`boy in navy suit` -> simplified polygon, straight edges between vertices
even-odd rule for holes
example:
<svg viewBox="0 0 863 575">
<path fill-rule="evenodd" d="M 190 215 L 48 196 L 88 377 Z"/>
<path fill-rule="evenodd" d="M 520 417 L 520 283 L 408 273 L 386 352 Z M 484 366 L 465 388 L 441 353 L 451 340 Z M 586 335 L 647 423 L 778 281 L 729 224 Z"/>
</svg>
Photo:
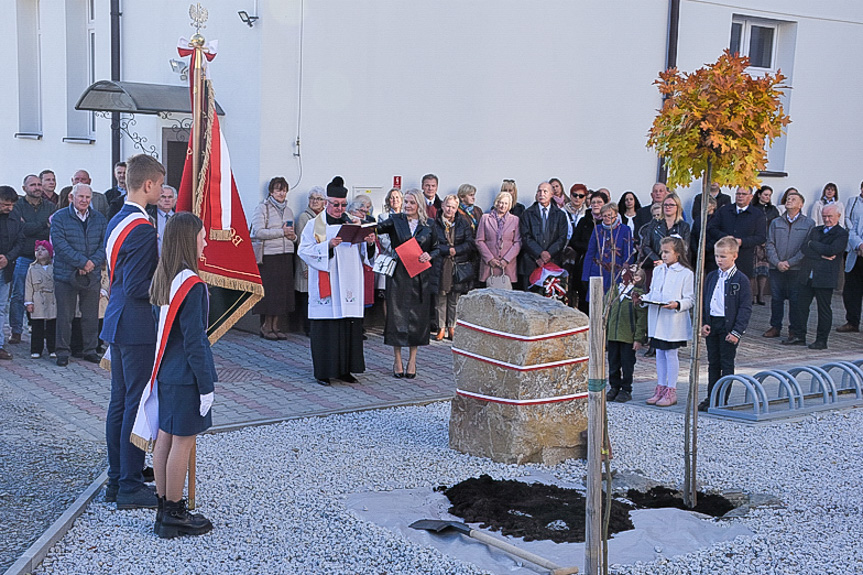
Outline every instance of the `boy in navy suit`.
<svg viewBox="0 0 863 575">
<path fill-rule="evenodd" d="M 158 504 L 155 492 L 145 486 L 142 473 L 145 453 L 130 442 L 130 437 L 140 399 L 153 367 L 156 341 L 156 323 L 149 297 L 150 283 L 158 261 L 157 234 L 146 212 L 147 205 L 154 204 L 159 200 L 166 170 L 158 161 L 144 154 L 138 154 L 127 161 L 126 180 L 128 191 L 125 202 L 108 224 L 106 239 L 111 280 L 110 295 L 100 337 L 110 345 L 111 371 L 111 393 L 106 420 L 106 437 L 109 465 L 105 501 L 116 501 L 118 509 L 155 508 Z"/>
<path fill-rule="evenodd" d="M 743 273 L 738 271 L 735 265 L 739 251 L 738 241 L 733 237 L 727 236 L 718 240 L 715 244 L 714 254 L 718 269 L 709 273 L 704 286 L 702 316 L 702 334 L 705 338 L 708 357 L 708 383 L 707 396 L 698 406 L 699 411 L 707 411 L 710 403 L 710 396 L 717 381 L 723 376 L 733 374 L 735 369 L 734 363 L 739 342 L 748 325 L 751 316 L 752 306 L 750 280 Z"/>
</svg>

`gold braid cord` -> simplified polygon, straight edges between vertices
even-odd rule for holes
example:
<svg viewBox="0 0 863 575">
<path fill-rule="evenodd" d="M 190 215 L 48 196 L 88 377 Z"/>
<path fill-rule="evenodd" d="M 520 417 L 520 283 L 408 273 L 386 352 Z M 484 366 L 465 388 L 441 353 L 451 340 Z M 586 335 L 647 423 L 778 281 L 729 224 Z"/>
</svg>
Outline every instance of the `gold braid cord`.
<svg viewBox="0 0 863 575">
<path fill-rule="evenodd" d="M 203 152 L 203 156 L 197 177 L 197 186 L 194 191 L 192 204 L 193 213 L 200 218 L 204 194 L 208 181 L 207 175 L 211 152 L 212 138 L 213 115 L 215 114 L 214 96 L 211 82 L 207 79 L 205 83 L 207 87 L 207 109 L 205 139 L 206 146 Z"/>
</svg>

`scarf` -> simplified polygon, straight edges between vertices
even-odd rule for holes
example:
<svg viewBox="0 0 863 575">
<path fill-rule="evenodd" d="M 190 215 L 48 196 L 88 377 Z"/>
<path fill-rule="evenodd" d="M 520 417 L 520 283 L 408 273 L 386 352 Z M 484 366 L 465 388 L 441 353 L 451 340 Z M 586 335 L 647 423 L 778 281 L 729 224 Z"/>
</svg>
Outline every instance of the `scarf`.
<svg viewBox="0 0 863 575">
<path fill-rule="evenodd" d="M 287 199 L 283 202 L 277 202 L 271 194 L 267 199 L 270 204 L 278 210 L 283 219 L 285 209 L 287 206 Z"/>
</svg>

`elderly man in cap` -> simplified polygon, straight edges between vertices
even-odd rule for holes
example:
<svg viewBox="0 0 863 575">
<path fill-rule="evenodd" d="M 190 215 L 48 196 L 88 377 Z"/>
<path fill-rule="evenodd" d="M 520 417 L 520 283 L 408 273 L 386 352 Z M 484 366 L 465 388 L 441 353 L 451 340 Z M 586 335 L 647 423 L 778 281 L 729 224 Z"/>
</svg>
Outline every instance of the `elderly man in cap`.
<svg viewBox="0 0 863 575">
<path fill-rule="evenodd" d="M 301 237 L 298 255 L 308 266 L 308 288 L 309 294 L 308 315 L 310 322 L 311 349 L 315 378 L 320 385 L 329 385 L 333 378 L 350 383 L 358 381 L 352 374 L 365 371 L 362 334 L 362 321 L 364 309 L 364 289 L 363 264 L 368 262 L 365 244 L 344 242 L 338 236 L 341 225 L 354 222 L 345 212 L 347 205 L 347 190 L 341 177 L 337 176 L 326 188 L 326 208 L 306 224 Z M 371 244 L 374 240 L 373 234 L 365 240 Z"/>
</svg>

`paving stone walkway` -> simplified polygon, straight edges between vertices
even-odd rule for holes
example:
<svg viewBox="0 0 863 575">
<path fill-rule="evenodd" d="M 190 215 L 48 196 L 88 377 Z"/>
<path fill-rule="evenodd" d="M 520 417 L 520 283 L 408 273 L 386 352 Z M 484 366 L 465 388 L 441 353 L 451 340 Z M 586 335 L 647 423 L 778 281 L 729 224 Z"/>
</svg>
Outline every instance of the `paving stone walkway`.
<svg viewBox="0 0 863 575">
<path fill-rule="evenodd" d="M 411 380 L 392 378 L 392 349 L 385 346 L 379 329 L 370 329 L 365 344 L 366 372 L 358 376 L 359 384 L 347 384 L 334 380 L 331 388 L 318 385 L 312 376 L 309 340 L 301 334 L 291 334 L 287 341 L 269 341 L 239 330 L 232 330 L 213 347 L 219 378 L 214 409 L 214 426 L 225 428 L 302 417 L 450 399 L 454 392 L 450 341 L 434 342 L 420 349 L 417 379 Z M 49 358 L 29 359 L 27 336 L 23 344 L 7 346 L 16 359 L 0 363 L 0 380 L 15 387 L 63 421 L 70 431 L 82 432 L 98 441 L 103 440 L 105 413 L 109 397 L 109 374 L 96 365 L 73 359 L 68 367 L 60 368 Z M 824 363 L 833 359 L 855 359 L 863 357 L 863 334 L 831 334 L 827 351 L 811 351 L 804 347 L 781 346 L 778 339 L 765 339 L 760 336 L 769 326 L 769 306 L 755 306 L 752 322 L 740 348 L 737 364 L 739 372 L 752 373 L 768 367 Z M 639 357 L 636 367 L 636 379 L 631 406 L 648 408 L 642 401 L 652 394 L 655 377 L 655 360 Z M 685 402 L 685 383 L 689 370 L 689 349 L 681 350 L 681 402 L 671 410 L 683 411 Z M 844 322 L 841 296 L 834 296 L 834 328 Z M 706 356 L 703 352 L 701 394 L 706 393 Z M 814 332 L 815 313 L 810 318 L 810 334 Z"/>
</svg>

